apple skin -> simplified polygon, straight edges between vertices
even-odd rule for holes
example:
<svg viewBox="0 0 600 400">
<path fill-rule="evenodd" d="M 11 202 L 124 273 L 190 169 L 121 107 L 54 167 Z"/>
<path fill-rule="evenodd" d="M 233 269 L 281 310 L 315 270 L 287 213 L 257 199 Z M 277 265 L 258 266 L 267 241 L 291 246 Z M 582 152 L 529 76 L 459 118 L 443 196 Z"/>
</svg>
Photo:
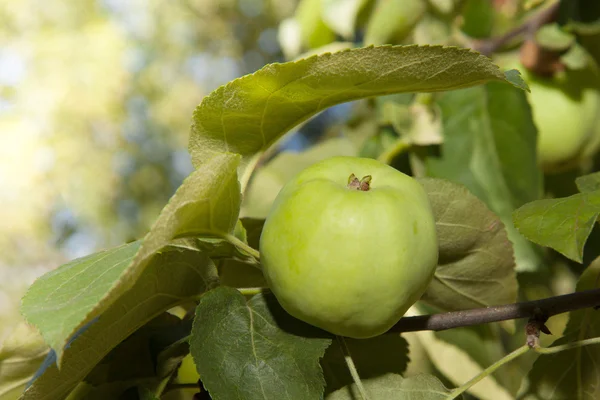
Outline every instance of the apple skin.
<svg viewBox="0 0 600 400">
<path fill-rule="evenodd" d="M 532 110 L 532 116 L 538 131 L 537 144 L 537 154 L 538 162 L 546 174 L 553 174 L 569 170 L 577 167 L 584 161 L 594 156 L 597 152 L 600 145 L 600 121 L 598 117 L 600 109 L 600 84 L 597 77 L 593 71 L 585 70 L 577 71 L 569 70 L 558 73 L 551 77 L 542 77 L 531 72 L 519 61 L 517 53 L 496 58 L 496 62 L 505 69 L 518 69 L 529 86 L 531 92 L 526 94 Z"/>
<path fill-rule="evenodd" d="M 524 77 L 530 87 L 529 100 L 532 107 L 533 118 L 538 130 L 538 158 L 541 165 L 546 172 L 554 172 L 568 169 L 578 164 L 582 157 L 596 151 L 590 145 L 594 142 L 595 130 L 600 102 L 597 88 L 585 87 L 588 82 L 584 76 L 578 76 L 574 73 L 569 73 L 559 79 L 535 77 L 526 72 Z"/>
<path fill-rule="evenodd" d="M 422 295 L 433 277 L 438 262 L 438 247 L 435 223 L 428 197 L 423 188 L 417 181 L 389 166 L 372 159 L 352 157 L 334 157 L 308 167 L 286 184 L 278 195 L 266 220 L 260 239 L 261 264 L 266 280 L 282 307 L 292 316 L 337 335 L 355 338 L 368 338 L 388 331 Z M 346 187 L 351 173 L 361 178 L 369 174 L 372 178 L 368 192 Z"/>
</svg>

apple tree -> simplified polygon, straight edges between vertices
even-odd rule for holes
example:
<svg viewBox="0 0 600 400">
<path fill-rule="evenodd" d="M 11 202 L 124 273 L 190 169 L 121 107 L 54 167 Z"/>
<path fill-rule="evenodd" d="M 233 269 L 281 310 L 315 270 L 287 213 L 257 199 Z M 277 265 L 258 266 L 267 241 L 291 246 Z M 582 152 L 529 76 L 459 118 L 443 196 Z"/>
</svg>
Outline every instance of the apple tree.
<svg viewBox="0 0 600 400">
<path fill-rule="evenodd" d="M 600 213 L 600 180 L 597 152 L 600 141 L 600 105 L 597 62 L 600 57 L 600 7 L 589 1 L 434 0 L 301 0 L 294 16 L 281 22 L 278 38 L 289 61 L 271 64 L 222 86 L 204 98 L 193 113 L 188 149 L 195 168 L 168 202 L 147 234 L 139 240 L 71 261 L 35 281 L 22 301 L 22 313 L 44 338 L 0 349 L 0 361 L 20 359 L 11 369 L 0 369 L 0 385 L 23 385 L 22 399 L 276 399 L 573 399 L 599 399 L 600 322 L 600 249 L 596 222 Z M 280 141 L 332 108 L 348 103 L 347 114 L 300 152 L 279 151 Z M 51 348 L 42 362 L 39 348 Z"/>
</svg>

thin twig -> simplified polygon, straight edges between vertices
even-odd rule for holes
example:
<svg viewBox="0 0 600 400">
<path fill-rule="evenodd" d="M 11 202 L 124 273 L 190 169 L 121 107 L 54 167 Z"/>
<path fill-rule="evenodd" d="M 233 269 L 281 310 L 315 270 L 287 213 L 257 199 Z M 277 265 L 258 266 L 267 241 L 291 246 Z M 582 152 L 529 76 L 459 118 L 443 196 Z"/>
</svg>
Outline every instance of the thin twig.
<svg viewBox="0 0 600 400">
<path fill-rule="evenodd" d="M 489 56 L 499 50 L 508 43 L 519 36 L 525 34 L 530 37 L 543 25 L 552 20 L 558 11 L 559 5 L 559 1 L 545 8 L 520 25 L 505 34 L 498 37 L 480 40 L 474 40 L 471 44 L 472 49 Z"/>
<path fill-rule="evenodd" d="M 540 347 L 534 347 L 533 350 L 541 354 L 552 354 L 576 348 L 594 344 L 600 344 L 600 337 L 593 338 L 574 342 L 561 345 L 554 346 L 546 348 Z"/>
<path fill-rule="evenodd" d="M 243 250 L 244 251 L 251 256 L 257 261 L 257 264 L 260 260 L 260 252 L 242 241 L 233 235 L 226 235 L 226 239 L 235 246 L 239 249 Z"/>
<path fill-rule="evenodd" d="M 343 336 L 336 336 L 339 342 L 342 349 L 343 354 L 350 373 L 352 377 L 361 396 L 362 400 L 369 400 L 369 397 L 363 385 L 355 365 L 353 361 L 348 347 Z"/>
<path fill-rule="evenodd" d="M 530 318 L 537 315 L 542 315 L 548 318 L 554 315 L 579 309 L 594 307 L 600 305 L 600 289 L 593 289 L 539 300 L 482 308 L 428 315 L 422 316 L 404 317 L 390 329 L 390 332 L 400 332 L 423 331 L 429 330 L 438 331 L 455 328 L 522 318 Z"/>
<path fill-rule="evenodd" d="M 524 345 L 514 351 L 510 353 L 487 368 L 466 383 L 455 389 L 448 395 L 447 400 L 455 399 L 480 381 L 494 372 L 499 368 L 505 364 L 524 354 L 530 350 L 529 345 Z"/>
<path fill-rule="evenodd" d="M 537 300 L 503 305 L 419 316 L 403 317 L 387 332 L 396 333 L 422 331 L 439 331 L 456 328 L 524 318 L 536 318 L 544 321 L 555 315 L 575 310 L 600 306 L 600 288 Z M 258 287 L 256 288 L 238 288 L 243 294 L 253 295 L 270 289 Z"/>
</svg>

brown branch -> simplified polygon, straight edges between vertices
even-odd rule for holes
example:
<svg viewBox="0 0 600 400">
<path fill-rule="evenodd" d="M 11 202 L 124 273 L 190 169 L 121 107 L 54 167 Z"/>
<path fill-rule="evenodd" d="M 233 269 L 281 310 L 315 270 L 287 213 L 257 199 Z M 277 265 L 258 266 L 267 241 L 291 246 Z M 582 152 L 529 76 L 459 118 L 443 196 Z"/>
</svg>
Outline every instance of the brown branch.
<svg viewBox="0 0 600 400">
<path fill-rule="evenodd" d="M 542 26 L 555 19 L 558 12 L 560 2 L 557 2 L 545 8 L 520 25 L 505 34 L 498 37 L 480 40 L 474 40 L 471 45 L 471 48 L 485 55 L 489 56 L 499 50 L 514 39 L 525 33 L 528 38 L 532 38 L 536 31 Z"/>
<path fill-rule="evenodd" d="M 406 332 L 431 330 L 436 331 L 515 319 L 526 318 L 537 318 L 546 319 L 554 315 L 580 309 L 600 306 L 600 288 L 538 300 L 505 305 L 436 314 L 411 317 L 404 317 L 395 325 L 388 332 Z"/>
</svg>

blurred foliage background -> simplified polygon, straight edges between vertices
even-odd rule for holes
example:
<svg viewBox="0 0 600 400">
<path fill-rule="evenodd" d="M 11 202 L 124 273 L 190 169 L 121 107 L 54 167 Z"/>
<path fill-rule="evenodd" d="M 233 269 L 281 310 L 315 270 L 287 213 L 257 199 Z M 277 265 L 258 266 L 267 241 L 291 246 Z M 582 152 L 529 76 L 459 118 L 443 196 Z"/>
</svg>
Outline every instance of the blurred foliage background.
<svg viewBox="0 0 600 400">
<path fill-rule="evenodd" d="M 192 112 L 206 94 L 222 84 L 283 58 L 277 39 L 277 24 L 292 14 L 296 5 L 294 0 L 183 0 L 169 2 L 154 0 L 85 0 L 74 2 L 25 0 L 17 2 L 2 0 L 0 5 L 0 337 L 19 319 L 18 306 L 26 287 L 39 275 L 69 260 L 143 236 L 168 199 L 192 168 L 186 148 Z"/>
</svg>

